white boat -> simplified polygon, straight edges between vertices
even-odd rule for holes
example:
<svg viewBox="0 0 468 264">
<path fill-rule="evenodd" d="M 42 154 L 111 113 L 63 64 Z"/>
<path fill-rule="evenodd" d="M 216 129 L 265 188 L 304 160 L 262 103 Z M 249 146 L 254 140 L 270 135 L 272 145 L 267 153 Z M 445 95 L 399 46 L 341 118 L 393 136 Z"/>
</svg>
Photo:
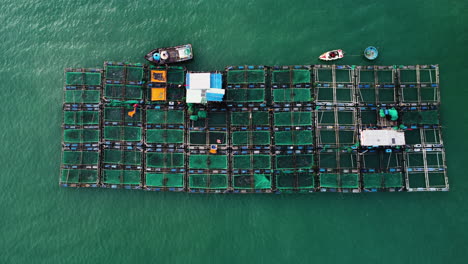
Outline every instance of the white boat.
<svg viewBox="0 0 468 264">
<path fill-rule="evenodd" d="M 344 52 L 340 49 L 336 50 L 328 51 L 319 56 L 319 58 L 320 60 L 329 61 L 340 59 L 344 57 Z"/>
</svg>

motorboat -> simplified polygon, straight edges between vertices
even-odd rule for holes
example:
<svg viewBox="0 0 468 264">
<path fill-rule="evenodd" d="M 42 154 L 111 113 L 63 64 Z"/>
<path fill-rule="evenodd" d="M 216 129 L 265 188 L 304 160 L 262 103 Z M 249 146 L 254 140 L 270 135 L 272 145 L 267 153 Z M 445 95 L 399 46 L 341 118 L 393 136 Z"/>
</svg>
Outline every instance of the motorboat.
<svg viewBox="0 0 468 264">
<path fill-rule="evenodd" d="M 192 44 L 187 44 L 185 45 L 162 48 L 158 48 L 153 50 L 146 55 L 145 54 L 145 59 L 152 63 L 161 65 L 180 62 L 181 62 L 193 59 Z"/>
<path fill-rule="evenodd" d="M 340 49 L 336 50 L 328 51 L 319 56 L 320 61 L 321 60 L 328 61 L 336 60 L 340 59 L 344 57 L 344 52 Z"/>
</svg>

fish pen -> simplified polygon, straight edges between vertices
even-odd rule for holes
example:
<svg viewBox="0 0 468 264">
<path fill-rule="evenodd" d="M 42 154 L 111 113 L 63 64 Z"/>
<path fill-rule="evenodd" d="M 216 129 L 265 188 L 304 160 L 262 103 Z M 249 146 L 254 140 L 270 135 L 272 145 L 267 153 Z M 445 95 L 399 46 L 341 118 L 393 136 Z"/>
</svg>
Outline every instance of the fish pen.
<svg viewBox="0 0 468 264">
<path fill-rule="evenodd" d="M 102 88 L 101 82 L 103 70 L 99 69 L 65 69 L 65 83 L 63 103 L 63 127 L 62 161 L 60 183 L 61 186 L 81 187 L 97 187 L 99 183 L 99 176 L 100 138 L 101 128 L 100 130 L 101 114 L 99 106 Z"/>
<path fill-rule="evenodd" d="M 63 104 L 63 135 L 60 186 L 118 188 L 197 193 L 295 193 L 328 192 L 357 193 L 363 192 L 448 191 L 449 186 L 440 118 L 439 69 L 437 65 L 357 66 L 353 65 L 227 66 L 223 72 L 189 72 L 182 66 L 150 66 L 136 63 L 104 62 L 104 69 L 66 69 Z"/>
<path fill-rule="evenodd" d="M 266 86 L 267 67 L 263 66 L 232 66 L 226 67 L 226 103 L 266 103 L 268 96 Z"/>
<path fill-rule="evenodd" d="M 297 65 L 295 66 L 274 66 L 271 70 L 271 87 L 273 104 L 282 103 L 309 103 L 314 100 L 313 91 L 311 65 Z"/>
</svg>

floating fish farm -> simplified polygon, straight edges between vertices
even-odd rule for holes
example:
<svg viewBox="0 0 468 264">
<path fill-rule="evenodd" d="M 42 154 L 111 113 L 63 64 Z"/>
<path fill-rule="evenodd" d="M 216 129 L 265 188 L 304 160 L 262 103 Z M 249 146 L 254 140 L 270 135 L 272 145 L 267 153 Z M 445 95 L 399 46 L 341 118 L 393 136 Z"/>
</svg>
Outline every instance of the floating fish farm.
<svg viewBox="0 0 468 264">
<path fill-rule="evenodd" d="M 287 193 L 334 192 L 357 193 L 362 192 L 449 191 L 439 113 L 440 98 L 438 65 L 391 66 L 318 65 L 272 66 L 229 66 L 222 71 L 204 72 L 191 72 L 180 66 L 150 66 L 141 64 L 105 62 L 103 69 L 66 69 L 64 86 L 62 162 L 59 184 L 64 187 L 118 188 L 198 193 Z"/>
</svg>

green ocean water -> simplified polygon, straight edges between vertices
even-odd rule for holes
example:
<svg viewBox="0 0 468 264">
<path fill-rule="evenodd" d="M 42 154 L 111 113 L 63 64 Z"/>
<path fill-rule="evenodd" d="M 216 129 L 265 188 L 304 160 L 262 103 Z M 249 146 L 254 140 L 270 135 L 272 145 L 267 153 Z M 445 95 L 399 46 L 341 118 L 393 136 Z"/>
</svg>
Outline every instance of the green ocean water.
<svg viewBox="0 0 468 264">
<path fill-rule="evenodd" d="M 4 0 L 0 4 L 0 89 L 1 117 L 0 148 L 2 169 L 0 175 L 0 263 L 338 263 L 466 263 L 468 255 L 468 188 L 466 173 L 468 143 L 465 139 L 468 132 L 466 110 L 468 91 L 464 78 L 468 76 L 465 56 L 468 45 L 468 1 L 347 1 L 343 0 L 247 1 L 170 1 L 162 0 L 56 1 Z M 439 64 L 441 69 L 442 118 L 451 191 L 446 193 L 411 193 L 275 195 L 198 195 L 120 190 L 58 188 L 60 166 L 63 72 L 65 67 L 101 67 L 104 60 L 142 62 L 144 54 L 154 48 L 184 43 L 193 43 L 195 59 L 186 66 L 192 70 L 221 70 L 227 65 L 258 64 L 269 65 L 314 64 L 318 55 L 327 50 L 341 47 L 350 55 L 359 55 L 367 45 L 379 46 L 381 55 L 375 64 Z M 370 64 L 358 56 L 348 56 L 339 62 L 343 64 Z"/>
</svg>

